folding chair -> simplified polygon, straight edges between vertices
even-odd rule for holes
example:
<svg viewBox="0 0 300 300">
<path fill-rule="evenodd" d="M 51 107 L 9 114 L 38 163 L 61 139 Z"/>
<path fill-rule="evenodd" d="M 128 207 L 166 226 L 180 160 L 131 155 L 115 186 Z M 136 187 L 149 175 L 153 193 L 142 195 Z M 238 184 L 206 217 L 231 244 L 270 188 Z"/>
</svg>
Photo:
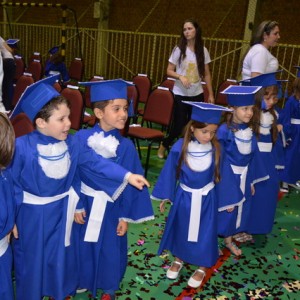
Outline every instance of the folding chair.
<svg viewBox="0 0 300 300">
<path fill-rule="evenodd" d="M 42 77 L 43 70 L 42 65 L 40 61 L 40 60 L 35 59 L 31 61 L 30 61 L 27 68 L 26 67 L 26 72 L 31 73 L 33 78 L 35 82 L 41 79 Z"/>
<path fill-rule="evenodd" d="M 76 130 L 77 130 L 81 129 L 83 118 L 84 110 L 84 106 L 83 97 L 80 91 L 78 86 L 68 85 L 67 86 L 67 87 L 62 90 L 61 95 L 65 97 L 70 102 L 71 106 L 71 112 L 70 117 L 71 125 L 71 129 Z"/>
<path fill-rule="evenodd" d="M 174 101 L 174 96 L 172 91 L 165 87 L 158 87 L 150 93 L 145 109 L 143 117 L 143 121 L 153 124 L 161 125 L 162 127 L 166 128 L 166 132 L 168 132 L 171 123 L 173 111 Z M 138 127 L 134 127 L 130 126 L 127 135 L 129 137 L 136 143 L 138 150 L 140 158 L 141 160 L 141 152 L 140 147 L 139 140 L 144 140 L 147 144 L 147 153 L 145 167 L 145 176 L 146 178 L 149 166 L 150 154 L 153 142 L 160 143 L 165 136 L 165 132 L 154 128 L 144 127 L 145 126 Z"/>
<path fill-rule="evenodd" d="M 34 129 L 34 127 L 31 121 L 27 116 L 25 113 L 21 113 L 17 115 L 11 120 L 12 125 L 14 129 L 16 138 L 29 133 L 33 131 Z"/>
<path fill-rule="evenodd" d="M 165 77 L 162 82 L 161 82 L 159 86 L 166 87 L 170 89 L 172 92 L 176 79 L 175 79 L 171 77 Z"/>
<path fill-rule="evenodd" d="M 68 70 L 70 78 L 70 80 L 77 81 L 75 82 L 82 81 L 84 70 L 84 64 L 82 59 L 80 58 L 74 58 L 70 63 L 70 65 Z"/>
<path fill-rule="evenodd" d="M 221 93 L 221 92 L 229 86 L 232 85 L 238 85 L 237 81 L 232 79 L 226 79 L 225 81 L 221 82 L 217 90 L 217 96 L 216 94 L 215 104 L 222 105 L 227 105 L 227 99 L 226 95 Z"/>
<path fill-rule="evenodd" d="M 25 63 L 22 57 L 17 55 L 15 55 L 14 58 L 16 65 L 16 69 L 14 78 L 14 82 L 16 82 L 23 74 L 25 70 Z"/>
<path fill-rule="evenodd" d="M 19 77 L 14 88 L 12 104 L 14 106 L 16 105 L 22 93 L 23 93 L 27 86 L 28 86 L 34 83 L 34 79 L 33 79 L 31 74 L 25 72 L 24 74 Z"/>
</svg>

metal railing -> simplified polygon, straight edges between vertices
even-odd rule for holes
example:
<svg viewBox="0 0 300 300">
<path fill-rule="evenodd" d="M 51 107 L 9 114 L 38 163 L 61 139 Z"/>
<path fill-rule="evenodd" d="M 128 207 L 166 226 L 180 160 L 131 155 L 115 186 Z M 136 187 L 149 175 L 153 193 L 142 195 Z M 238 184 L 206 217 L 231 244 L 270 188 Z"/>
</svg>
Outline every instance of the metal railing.
<svg viewBox="0 0 300 300">
<path fill-rule="evenodd" d="M 82 56 L 85 66 L 85 71 L 84 76 L 86 80 L 95 75 L 102 75 L 105 79 L 120 78 L 127 80 L 131 80 L 134 75 L 138 73 L 145 73 L 150 77 L 154 86 L 158 85 L 165 75 L 168 59 L 173 48 L 176 44 L 178 40 L 179 35 L 173 35 L 154 33 L 144 33 L 109 30 L 102 30 L 86 28 L 80 28 L 79 31 L 74 28 L 66 27 L 66 64 L 68 65 L 73 58 Z M 212 76 L 213 87 L 216 92 L 220 83 L 227 78 L 238 79 L 240 71 L 240 61 L 243 54 L 248 47 L 249 41 L 211 38 L 204 38 L 204 42 L 209 51 L 212 61 L 210 65 Z M 39 25 L 14 23 L 9 25 L 15 37 L 20 38 L 20 53 L 26 61 L 34 51 L 40 52 L 44 61 L 48 56 L 48 51 L 52 46 L 60 44 L 61 36 L 61 27 L 57 26 L 43 26 Z M 281 44 L 270 51 L 277 57 L 280 63 L 280 68 L 286 71 L 281 74 L 282 79 L 286 79 L 290 82 L 295 78 L 296 70 L 294 66 L 300 64 L 300 45 Z M 8 26 L 1 22 L 2 26 Z"/>
</svg>

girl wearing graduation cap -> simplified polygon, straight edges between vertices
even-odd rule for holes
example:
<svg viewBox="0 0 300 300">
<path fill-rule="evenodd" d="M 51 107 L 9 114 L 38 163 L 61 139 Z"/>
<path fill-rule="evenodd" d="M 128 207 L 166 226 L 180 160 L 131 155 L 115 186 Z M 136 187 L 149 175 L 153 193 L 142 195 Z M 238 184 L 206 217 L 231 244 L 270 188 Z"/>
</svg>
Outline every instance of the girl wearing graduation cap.
<svg viewBox="0 0 300 300">
<path fill-rule="evenodd" d="M 14 147 L 15 137 L 13 128 L 9 120 L 4 113 L 0 113 L 0 284 L 0 299 L 10 300 L 14 299 L 12 279 L 12 250 L 9 241 L 10 233 L 14 225 L 14 215 L 15 206 L 13 194 L 13 185 L 10 171 L 8 167 L 12 159 L 14 152 Z"/>
<path fill-rule="evenodd" d="M 295 188 L 300 190 L 300 167 L 299 169 L 300 161 L 300 67 L 297 65 L 297 77 L 294 81 L 292 86 L 293 92 L 286 102 L 286 103 L 280 115 L 283 126 L 284 134 L 285 132 L 286 143 L 284 151 L 285 161 L 285 168 L 281 175 L 282 181 Z M 288 192 L 288 186 L 287 189 Z"/>
<path fill-rule="evenodd" d="M 107 194 L 96 188 L 92 181 L 87 181 L 81 188 L 81 200 L 75 215 L 75 221 L 82 225 L 78 228 L 79 232 L 80 268 L 80 287 L 89 289 L 95 298 L 97 294 L 97 289 L 102 289 L 103 293 L 101 299 L 115 299 L 115 291 L 118 290 L 126 269 L 127 263 L 127 223 L 138 223 L 154 219 L 152 206 L 147 188 L 140 191 L 129 185 L 115 202 Z M 76 135 L 80 142 L 94 150 L 97 154 L 114 162 L 135 173 L 143 174 L 143 170 L 136 150 L 132 142 L 121 135 L 120 130 L 124 129 L 128 117 L 129 103 L 127 99 L 127 88 L 130 84 L 122 79 L 92 82 L 83 82 L 79 84 L 91 87 L 91 100 L 95 116 L 99 121 L 93 128 L 80 130 Z"/>
<path fill-rule="evenodd" d="M 229 106 L 233 108 L 233 114 L 230 114 L 225 123 L 219 127 L 217 135 L 219 141 L 221 145 L 222 153 L 221 179 L 216 188 L 218 196 L 219 205 L 218 224 L 218 234 L 224 238 L 224 246 L 230 250 L 233 255 L 240 256 L 242 252 L 233 241 L 233 235 L 238 233 L 247 231 L 248 220 L 251 207 L 251 197 L 254 192 L 254 184 L 269 178 L 268 174 L 264 168 L 259 155 L 255 155 L 258 146 L 251 127 L 251 122 L 254 112 L 255 93 L 262 87 L 258 86 L 230 86 L 221 93 L 226 94 Z"/>
<path fill-rule="evenodd" d="M 79 199 L 81 182 L 88 182 L 106 193 L 114 200 L 119 196 L 129 182 L 141 190 L 147 182 L 142 176 L 130 173 L 120 166 L 99 156 L 92 150 L 69 134 L 70 126 L 70 106 L 67 100 L 58 93 L 52 86 L 59 76 L 52 76 L 39 81 L 28 87 L 22 95 L 12 114 L 12 117 L 23 111 L 33 122 L 36 128 L 33 132 L 16 139 L 16 149 L 12 166 L 12 172 L 17 206 L 14 251 L 16 286 L 16 300 L 27 300 L 40 299 L 44 296 L 50 296 L 57 300 L 63 300 L 67 295 L 74 294 L 78 284 L 78 263 L 77 250 L 74 244 L 75 237 L 71 235 L 75 209 Z"/>
<path fill-rule="evenodd" d="M 221 106 L 205 103 L 183 102 L 187 105 L 192 105 L 191 119 L 186 126 L 184 136 L 175 143 L 160 174 L 152 193 L 152 198 L 156 200 L 163 200 L 160 205 L 160 210 L 164 211 L 165 200 L 171 201 L 172 205 L 158 252 L 159 255 L 166 249 L 170 251 L 175 259 L 165 275 L 170 279 L 176 279 L 183 266 L 184 262 L 198 266 L 188 281 L 189 286 L 195 288 L 200 286 L 206 274 L 206 270 L 216 263 L 218 256 L 217 227 L 217 201 L 214 189 L 215 184 L 220 178 L 219 166 L 220 162 L 220 149 L 215 135 L 222 112 L 230 110 Z"/>
</svg>

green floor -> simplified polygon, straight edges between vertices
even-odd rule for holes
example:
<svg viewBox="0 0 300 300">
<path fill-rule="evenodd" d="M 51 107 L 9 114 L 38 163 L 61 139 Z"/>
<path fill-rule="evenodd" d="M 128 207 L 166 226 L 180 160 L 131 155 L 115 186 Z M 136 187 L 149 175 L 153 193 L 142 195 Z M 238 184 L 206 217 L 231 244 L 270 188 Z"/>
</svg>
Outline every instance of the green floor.
<svg viewBox="0 0 300 300">
<path fill-rule="evenodd" d="M 200 291 L 187 289 L 187 280 L 196 267 L 187 265 L 182 270 L 178 280 L 172 281 L 166 279 L 165 274 L 172 258 L 168 252 L 159 257 L 156 253 L 167 215 L 158 212 L 158 203 L 154 201 L 153 204 L 156 214 L 155 220 L 144 224 L 130 224 L 128 236 L 129 240 L 128 259 L 128 265 L 126 273 L 118 293 L 118 300 L 142 300 L 194 299 L 232 299 L 237 300 L 250 299 L 278 299 L 282 300 L 289 299 L 293 300 L 300 299 L 300 192 L 293 190 L 279 201 L 273 232 L 266 236 L 256 236 L 254 242 L 242 244 L 243 255 L 239 260 L 229 255 L 220 257 L 217 267 L 212 269 L 212 275 Z M 156 158 L 156 152 L 153 152 L 148 178 L 153 186 L 164 161 Z M 91 295 L 87 292 L 82 294 L 78 294 L 72 299 L 79 300 L 91 299 Z"/>
</svg>

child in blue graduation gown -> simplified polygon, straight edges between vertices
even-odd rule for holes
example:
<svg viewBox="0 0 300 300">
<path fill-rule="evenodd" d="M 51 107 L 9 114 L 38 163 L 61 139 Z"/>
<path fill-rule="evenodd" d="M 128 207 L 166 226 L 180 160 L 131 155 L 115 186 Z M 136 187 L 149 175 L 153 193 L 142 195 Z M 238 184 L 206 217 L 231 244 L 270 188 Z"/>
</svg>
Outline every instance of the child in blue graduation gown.
<svg viewBox="0 0 300 300">
<path fill-rule="evenodd" d="M 219 203 L 218 226 L 218 234 L 224 238 L 224 244 L 234 255 L 239 256 L 242 252 L 233 241 L 233 235 L 238 233 L 247 231 L 248 220 L 251 207 L 251 196 L 254 192 L 254 184 L 260 181 L 268 179 L 268 175 L 259 160 L 259 156 L 254 154 L 257 148 L 256 139 L 249 124 L 253 116 L 254 104 L 254 94 L 262 87 L 234 86 L 230 86 L 222 92 L 227 95 L 228 103 L 233 109 L 233 114 L 229 116 L 225 123 L 220 126 L 218 130 L 217 136 L 222 148 L 221 180 L 216 189 L 217 189 Z M 235 176 L 233 181 L 230 176 Z"/>
<path fill-rule="evenodd" d="M 63 300 L 67 295 L 75 293 L 78 284 L 78 275 L 77 252 L 74 246 L 71 233 L 75 210 L 79 198 L 81 181 L 87 179 L 114 199 L 119 195 L 126 186 L 128 181 L 140 188 L 147 182 L 142 176 L 129 173 L 120 166 L 98 156 L 94 152 L 68 134 L 70 127 L 70 104 L 50 85 L 56 81 L 57 75 L 43 79 L 27 88 L 12 114 L 12 116 L 23 110 L 34 123 L 37 130 L 16 140 L 16 149 L 12 169 L 17 206 L 16 221 L 18 236 L 14 244 L 16 287 L 17 300 L 27 300 L 40 299 L 44 296 L 50 296 L 57 300 Z"/>
<path fill-rule="evenodd" d="M 80 287 L 89 289 L 96 298 L 97 289 L 103 289 L 102 299 L 115 299 L 115 292 L 119 287 L 127 266 L 127 222 L 136 223 L 154 219 L 153 211 L 149 194 L 146 188 L 140 191 L 128 185 L 119 198 L 115 201 L 96 187 L 92 182 L 87 181 L 82 187 L 78 209 L 74 220 L 82 224 L 79 229 L 80 233 L 79 249 L 80 253 Z M 132 142 L 120 134 L 126 123 L 128 116 L 127 82 L 122 80 L 110 80 L 97 82 L 85 82 L 79 84 L 91 86 L 91 98 L 95 115 L 99 121 L 94 127 L 88 130 L 80 130 L 76 135 L 80 142 L 92 148 L 97 154 L 117 163 L 132 172 L 142 174 L 143 170 L 135 148 Z"/>
<path fill-rule="evenodd" d="M 300 179 L 300 167 L 299 169 L 300 161 L 300 72 L 298 72 L 298 77 L 294 80 L 293 85 L 293 93 L 288 99 L 281 113 L 281 121 L 283 126 L 283 130 L 285 134 L 286 144 L 284 151 L 285 163 L 285 168 L 281 174 L 280 174 L 282 181 L 287 183 L 299 189 L 300 187 L 298 182 Z"/>
<path fill-rule="evenodd" d="M 263 87 L 256 97 L 256 108 L 259 113 L 255 115 L 255 119 L 253 119 L 253 130 L 257 138 L 258 148 L 257 154 L 262 158 L 261 160 L 269 175 L 269 179 L 255 184 L 255 192 L 251 201 L 251 209 L 249 217 L 248 233 L 253 234 L 266 234 L 272 232 L 278 198 L 280 181 L 279 177 L 279 173 L 284 167 L 283 146 L 282 141 L 277 129 L 277 115 L 274 106 L 277 103 L 278 89 L 277 81 L 275 76 L 277 72 L 273 72 L 260 75 L 249 79 L 251 85 L 259 85 Z"/>
<path fill-rule="evenodd" d="M 15 205 L 13 194 L 13 189 L 12 180 L 9 168 L 7 168 L 11 161 L 14 151 L 14 131 L 10 122 L 4 113 L 0 113 L 0 299 L 10 300 L 14 299 L 12 279 L 12 250 L 9 241 L 9 237 L 14 225 Z"/>
<path fill-rule="evenodd" d="M 176 279 L 185 261 L 198 267 L 187 282 L 189 286 L 196 288 L 200 286 L 206 274 L 206 270 L 216 263 L 218 256 L 217 227 L 217 209 L 218 205 L 214 189 L 215 183 L 219 181 L 219 171 L 220 151 L 215 135 L 222 111 L 229 110 L 220 106 L 206 103 L 183 102 L 193 106 L 191 118 L 185 129 L 184 138 L 179 139 L 172 148 L 155 186 L 152 193 L 153 199 L 162 200 L 170 200 L 172 204 L 158 251 L 160 255 L 165 248 L 170 251 L 175 258 L 166 275 L 170 279 Z M 160 205 L 161 211 L 164 211 L 164 201 Z"/>
</svg>

